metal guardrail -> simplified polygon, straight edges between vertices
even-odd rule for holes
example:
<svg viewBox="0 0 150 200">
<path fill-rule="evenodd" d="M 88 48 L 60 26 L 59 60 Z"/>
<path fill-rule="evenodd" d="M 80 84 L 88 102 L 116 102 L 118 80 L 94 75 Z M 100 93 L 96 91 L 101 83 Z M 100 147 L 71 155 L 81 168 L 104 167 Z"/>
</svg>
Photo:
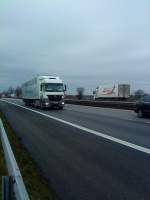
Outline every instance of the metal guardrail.
<svg viewBox="0 0 150 200">
<path fill-rule="evenodd" d="M 6 194 L 7 189 L 5 189 L 5 185 L 9 185 L 9 187 L 12 186 L 12 190 L 14 194 L 16 200 L 30 200 L 22 178 L 19 168 L 16 161 L 12 150 L 6 133 L 1 119 L 0 120 L 0 137 L 1 139 L 4 152 L 6 163 L 8 171 L 8 173 L 10 177 L 8 178 L 5 177 L 3 181 L 3 183 L 5 183 L 3 186 L 4 194 L 2 194 L 8 196 L 7 192 Z M 3 199 L 5 200 L 9 199 L 9 200 L 14 198 L 12 198 L 4 197 L 3 195 Z M 9 180 L 11 180 L 11 184 L 6 184 Z M 10 193 L 10 190 L 9 191 Z"/>
<path fill-rule="evenodd" d="M 83 100 L 77 100 L 69 99 L 65 99 L 65 102 L 68 104 L 84 105 L 86 106 L 99 107 L 111 108 L 122 109 L 134 110 L 134 108 L 135 102 L 131 102 L 117 101 L 99 101 Z"/>
</svg>

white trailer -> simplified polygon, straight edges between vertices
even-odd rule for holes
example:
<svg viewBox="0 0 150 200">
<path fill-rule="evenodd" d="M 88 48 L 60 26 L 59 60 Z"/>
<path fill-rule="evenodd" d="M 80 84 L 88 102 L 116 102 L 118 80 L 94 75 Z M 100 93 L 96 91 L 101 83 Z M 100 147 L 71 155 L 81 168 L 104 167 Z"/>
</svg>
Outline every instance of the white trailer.
<svg viewBox="0 0 150 200">
<path fill-rule="evenodd" d="M 60 109 L 63 109 L 64 105 L 64 98 L 66 87 L 66 85 L 64 85 L 62 80 L 58 77 L 50 76 L 38 76 L 28 81 L 23 84 L 22 85 L 22 98 L 25 103 L 25 105 L 32 105 L 36 107 L 40 106 L 41 109 L 48 107 L 56 107 Z"/>
<path fill-rule="evenodd" d="M 113 84 L 111 85 L 104 85 L 97 87 L 95 91 L 92 93 L 94 94 L 94 98 L 95 100 L 98 99 L 126 99 L 130 97 L 130 85 L 128 84 Z"/>
</svg>

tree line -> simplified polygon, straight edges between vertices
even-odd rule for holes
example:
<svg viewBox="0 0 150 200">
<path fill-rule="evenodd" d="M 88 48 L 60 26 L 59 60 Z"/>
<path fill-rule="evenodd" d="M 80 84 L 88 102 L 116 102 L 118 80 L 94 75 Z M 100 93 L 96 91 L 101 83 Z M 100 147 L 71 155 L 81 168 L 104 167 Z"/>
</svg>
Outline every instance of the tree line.
<svg viewBox="0 0 150 200">
<path fill-rule="evenodd" d="M 22 95 L 22 90 L 20 86 L 15 87 L 17 88 L 9 87 L 8 89 L 1 92 L 0 94 L 1 98 L 2 96 L 7 97 L 15 97 L 20 98 Z"/>
<path fill-rule="evenodd" d="M 6 90 L 5 90 L 0 93 L 0 97 L 14 97 L 21 98 L 22 96 L 22 90 L 20 86 L 15 87 L 17 88 L 10 87 Z M 146 95 L 148 95 L 143 91 L 145 90 L 140 89 L 138 91 L 137 89 L 134 93 L 134 94 L 131 95 L 129 99 L 137 100 Z M 83 100 L 84 96 L 85 88 L 79 87 L 81 88 L 77 88 L 76 90 L 77 94 L 76 95 L 77 99 L 81 100 L 82 98 Z"/>
</svg>

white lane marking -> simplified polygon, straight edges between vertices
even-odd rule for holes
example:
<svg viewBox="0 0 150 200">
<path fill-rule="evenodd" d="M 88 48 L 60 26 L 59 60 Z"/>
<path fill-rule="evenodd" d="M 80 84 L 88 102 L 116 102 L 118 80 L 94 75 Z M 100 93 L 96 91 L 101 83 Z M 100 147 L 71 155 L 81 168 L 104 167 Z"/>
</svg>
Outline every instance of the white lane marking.
<svg viewBox="0 0 150 200">
<path fill-rule="evenodd" d="M 129 121 L 136 122 L 149 123 L 146 121 L 142 121 L 138 119 L 137 120 L 135 119 L 122 117 L 114 116 L 113 114 L 113 117 L 115 117 L 117 119 L 121 120 L 125 120 Z M 76 110 L 72 109 L 68 109 L 68 105 L 77 106 L 75 107 L 80 106 L 81 108 L 81 105 L 67 104 L 67 110 L 75 111 L 78 112 Z M 21 103 L 22 99 L 10 99 L 12 100 L 8 102 L 10 102 L 13 101 L 19 103 Z M 95 107 L 86 106 L 82 106 L 82 108 L 87 107 L 91 109 L 95 108 Z M 104 108 L 100 107 L 102 108 L 98 107 L 96 108 L 100 109 L 104 110 L 102 109 L 114 109 L 112 108 Z M 129 113 L 129 110 L 115 109 L 116 111 L 120 110 L 121 111 L 128 111 Z M 109 115 L 101 114 L 106 117 Z M 134 112 L 132 111 L 131 111 L 132 113 Z M 5 100 L 7 101 L 6 98 Z M 112 116 L 108 116 L 111 117 L 112 117 Z"/>
<path fill-rule="evenodd" d="M 1 101 L 5 102 L 9 104 L 15 105 L 16 106 L 33 112 L 49 118 L 57 121 L 68 125 L 81 130 L 86 132 L 91 133 L 95 135 L 99 136 L 103 138 L 117 143 L 131 148 L 145 153 L 150 154 L 150 149 L 145 147 L 140 146 L 133 143 L 128 142 L 114 137 L 108 135 L 91 129 L 87 128 L 83 126 L 78 125 L 64 120 L 58 118 L 41 112 L 34 110 L 33 109 L 22 106 L 15 103 L 4 100 L 0 100 Z"/>
</svg>

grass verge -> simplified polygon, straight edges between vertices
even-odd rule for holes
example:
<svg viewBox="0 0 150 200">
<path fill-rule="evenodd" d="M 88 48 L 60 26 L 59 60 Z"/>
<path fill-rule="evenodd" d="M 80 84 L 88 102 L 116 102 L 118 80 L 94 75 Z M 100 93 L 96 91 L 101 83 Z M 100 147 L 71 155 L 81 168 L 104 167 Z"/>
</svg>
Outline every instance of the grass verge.
<svg viewBox="0 0 150 200">
<path fill-rule="evenodd" d="M 20 169 L 25 184 L 30 198 L 32 200 L 56 200 L 57 198 L 55 193 L 50 187 L 48 183 L 44 177 L 43 177 L 41 172 L 37 166 L 33 159 L 27 150 L 21 142 L 21 139 L 18 137 L 17 136 L 12 129 L 6 118 L 0 110 L 0 117 L 2 120 L 10 143 L 14 154 Z M 3 156 L 1 157 L 3 154 L 1 151 L 1 147 L 0 145 L 0 175 L 6 173 L 4 165 L 4 158 Z M 2 162 L 2 166 L 1 164 Z"/>
<path fill-rule="evenodd" d="M 4 157 L 2 145 L 1 140 L 0 143 L 0 177 L 7 175 L 7 171 Z M 0 179 L 0 200 L 2 199 L 2 179 Z"/>
</svg>

